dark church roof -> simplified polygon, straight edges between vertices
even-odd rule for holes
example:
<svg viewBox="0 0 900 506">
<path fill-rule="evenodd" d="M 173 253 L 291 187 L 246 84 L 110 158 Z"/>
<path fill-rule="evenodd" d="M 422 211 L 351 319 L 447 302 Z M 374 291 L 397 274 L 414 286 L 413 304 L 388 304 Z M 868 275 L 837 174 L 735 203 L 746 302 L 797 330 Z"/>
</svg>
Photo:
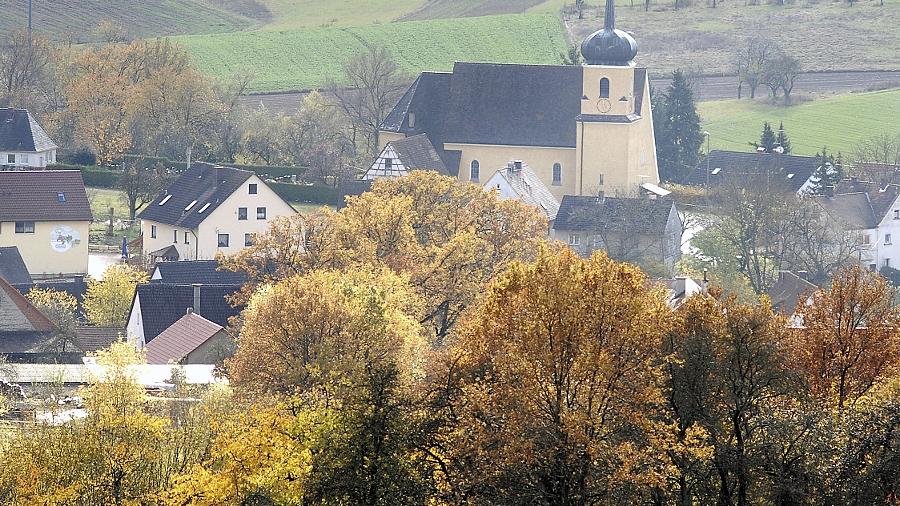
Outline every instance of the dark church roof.
<svg viewBox="0 0 900 506">
<path fill-rule="evenodd" d="M 630 65 L 637 53 L 637 43 L 631 35 L 615 28 L 615 0 L 607 0 L 605 13 L 604 28 L 591 34 L 582 42 L 581 51 L 586 63 L 592 65 L 604 65 L 623 66 Z"/>
<path fill-rule="evenodd" d="M 0 151 L 31 152 L 38 152 L 58 148 L 55 144 L 27 110 L 3 108 L 0 111 Z"/>
<path fill-rule="evenodd" d="M 70 170 L 57 171 L 53 170 L 0 171 L 0 222 L 21 221 L 91 221 L 92 217 L 90 205 L 80 171 Z"/>
<path fill-rule="evenodd" d="M 154 338 L 186 314 L 188 308 L 193 307 L 193 285 L 177 285 L 162 283 L 139 284 L 136 291 L 135 300 L 139 301 L 143 323 L 145 343 L 149 343 Z M 229 318 L 239 314 L 243 307 L 232 307 L 226 299 L 240 289 L 239 285 L 228 286 L 224 285 L 212 286 L 200 286 L 200 307 L 192 309 L 196 313 L 217 324 L 227 328 Z"/>
<path fill-rule="evenodd" d="M 696 168 L 689 174 L 684 183 L 693 186 L 707 186 L 707 180 L 712 188 L 726 182 L 747 181 L 760 176 L 767 175 L 794 192 L 799 191 L 811 176 L 819 165 L 820 159 L 816 157 L 785 155 L 770 153 L 744 152 L 713 150 L 709 154 L 709 163 L 707 164 L 706 158 L 702 159 Z"/>
<path fill-rule="evenodd" d="M 254 174 L 249 171 L 199 162 L 193 164 L 162 194 L 141 211 L 139 218 L 191 229 L 195 228 L 238 188 Z"/>
<path fill-rule="evenodd" d="M 381 125 L 382 130 L 412 135 L 426 132 L 451 174 L 458 174 L 458 155 L 440 148 L 446 143 L 575 148 L 578 121 L 630 122 L 640 117 L 636 115 L 580 115 L 583 89 L 583 70 L 581 66 L 568 66 L 472 63 L 455 63 L 452 73 L 423 73 L 410 87 Z M 635 110 L 640 110 L 643 100 L 646 69 L 635 69 Z"/>
<path fill-rule="evenodd" d="M 565 195 L 562 200 L 552 228 L 559 230 L 603 230 L 618 232 L 659 234 L 664 232 L 672 208 L 674 204 L 672 200 L 664 198 L 625 198 Z"/>
</svg>

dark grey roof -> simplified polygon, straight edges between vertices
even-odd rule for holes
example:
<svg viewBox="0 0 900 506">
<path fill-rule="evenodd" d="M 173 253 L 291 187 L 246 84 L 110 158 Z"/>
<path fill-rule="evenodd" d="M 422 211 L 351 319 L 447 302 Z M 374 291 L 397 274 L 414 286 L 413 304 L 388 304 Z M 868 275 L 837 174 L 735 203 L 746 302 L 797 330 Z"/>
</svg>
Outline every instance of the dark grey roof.
<svg viewBox="0 0 900 506">
<path fill-rule="evenodd" d="M 242 285 L 246 280 L 246 274 L 242 272 L 237 272 L 221 269 L 217 260 L 195 260 L 191 261 L 160 262 L 155 265 L 154 277 L 158 274 L 161 279 L 151 279 L 151 282 L 157 282 L 173 284 L 192 284 L 197 283 L 207 285 Z"/>
<path fill-rule="evenodd" d="M 394 149 L 404 166 L 409 170 L 431 170 L 436 171 L 444 175 L 448 175 L 447 170 L 441 158 L 426 134 L 420 134 L 395 141 L 389 143 Z"/>
<path fill-rule="evenodd" d="M 619 232 L 660 234 L 664 232 L 674 202 L 666 198 L 623 198 L 565 195 L 562 200 L 552 228 L 560 230 L 604 230 Z"/>
<path fill-rule="evenodd" d="M 5 108 L 0 110 L 0 151 L 38 152 L 53 149 L 57 147 L 38 123 L 27 110 Z"/>
<path fill-rule="evenodd" d="M 10 247 L 0 247 L 0 277 L 4 278 L 8 283 L 20 289 L 24 286 L 30 286 L 33 282 L 31 277 L 18 250 L 14 245 Z"/>
<path fill-rule="evenodd" d="M 773 153 L 742 152 L 718 150 L 714 150 L 709 153 L 709 164 L 704 157 L 685 180 L 685 184 L 695 186 L 706 186 L 708 181 L 710 186 L 718 186 L 727 181 L 742 181 L 765 175 L 771 176 L 773 180 L 784 185 L 785 189 L 789 189 L 795 192 L 800 190 L 819 165 L 820 160 L 816 157 L 781 155 Z"/>
<path fill-rule="evenodd" d="M 854 178 L 841 181 L 834 190 L 835 195 L 854 193 L 865 193 L 869 201 L 874 217 L 875 223 L 879 223 L 891 210 L 892 205 L 900 194 L 900 185 L 896 184 L 880 184 L 868 181 L 862 181 Z"/>
<path fill-rule="evenodd" d="M 75 329 L 77 345 L 83 352 L 92 352 L 108 348 L 115 342 L 126 335 L 126 329 L 113 327 L 79 326 Z"/>
<path fill-rule="evenodd" d="M 370 190 L 372 185 L 372 180 L 351 180 L 349 181 L 342 181 L 339 186 L 339 190 L 341 197 L 338 202 L 337 208 L 339 210 L 347 206 L 347 197 L 358 196 Z"/>
<path fill-rule="evenodd" d="M 774 309 L 788 315 L 793 315 L 802 296 L 810 296 L 818 287 L 796 273 L 789 271 L 780 271 L 779 278 L 767 292 L 772 302 Z"/>
<path fill-rule="evenodd" d="M 828 197 L 824 196 L 816 197 L 816 200 L 834 220 L 839 221 L 847 228 L 852 230 L 873 228 L 877 226 L 878 221 L 874 215 L 872 207 L 866 194 L 862 192 L 839 194 Z"/>
<path fill-rule="evenodd" d="M 0 171 L 0 221 L 91 221 L 92 217 L 90 205 L 80 171 L 29 170 L 27 171 Z M 60 193 L 64 194 L 64 200 L 59 197 Z"/>
<path fill-rule="evenodd" d="M 637 44 L 631 35 L 615 28 L 615 0 L 606 0 L 606 7 L 604 21 L 604 28 L 593 33 L 584 39 L 581 45 L 581 52 L 587 64 L 594 65 L 606 65 L 625 66 L 631 64 L 637 53 Z"/>
<path fill-rule="evenodd" d="M 238 188 L 254 174 L 249 171 L 199 162 L 193 164 L 162 194 L 141 211 L 139 218 L 191 229 L 195 228 Z M 184 210 L 195 200 L 195 204 L 188 210 Z M 160 205 L 167 197 L 171 198 Z"/>
<path fill-rule="evenodd" d="M 193 307 L 193 286 L 162 283 L 149 283 L 137 286 L 136 297 L 139 301 L 143 323 L 145 344 L 150 341 L 186 314 L 188 308 Z M 215 285 L 215 286 L 204 285 L 200 287 L 200 309 L 194 308 L 195 312 L 207 319 L 227 328 L 229 318 L 238 315 L 243 307 L 232 307 L 225 298 L 239 290 L 240 286 Z"/>
</svg>

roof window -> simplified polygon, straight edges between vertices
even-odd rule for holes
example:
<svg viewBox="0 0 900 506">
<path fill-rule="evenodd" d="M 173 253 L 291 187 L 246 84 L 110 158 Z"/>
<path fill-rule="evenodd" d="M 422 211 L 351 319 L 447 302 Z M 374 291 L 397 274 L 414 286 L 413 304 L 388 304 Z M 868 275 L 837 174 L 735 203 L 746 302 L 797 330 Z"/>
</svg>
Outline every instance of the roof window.
<svg viewBox="0 0 900 506">
<path fill-rule="evenodd" d="M 711 173 L 711 175 L 717 175 L 720 173 L 721 169 L 722 168 L 716 167 L 718 168 L 713 169 Z"/>
<path fill-rule="evenodd" d="M 210 203 L 206 203 L 199 209 L 198 214 L 203 213 L 210 205 Z"/>
<path fill-rule="evenodd" d="M 794 177 L 794 173 L 791 173 L 787 175 L 787 179 L 792 179 Z"/>
<path fill-rule="evenodd" d="M 194 207 L 196 205 L 197 201 L 198 200 L 194 200 L 183 210 L 188 211 Z"/>
<path fill-rule="evenodd" d="M 172 195 L 170 194 L 168 195 L 167 195 L 160 201 L 158 205 L 161 206 L 162 206 L 169 201 Z"/>
<path fill-rule="evenodd" d="M 58 192 L 57 194 L 58 202 L 64 203 L 66 200 L 65 193 L 63 192 Z"/>
</svg>

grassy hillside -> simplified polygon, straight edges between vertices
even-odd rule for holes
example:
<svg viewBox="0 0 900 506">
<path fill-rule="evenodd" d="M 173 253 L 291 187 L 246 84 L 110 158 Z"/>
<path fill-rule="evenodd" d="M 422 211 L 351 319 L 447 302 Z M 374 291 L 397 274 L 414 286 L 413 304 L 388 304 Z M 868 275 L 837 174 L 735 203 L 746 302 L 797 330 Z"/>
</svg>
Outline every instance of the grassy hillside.
<svg viewBox="0 0 900 506">
<path fill-rule="evenodd" d="M 202 72 L 215 77 L 227 77 L 240 70 L 248 70 L 256 77 L 250 89 L 256 92 L 291 90 L 317 87 L 325 84 L 329 77 L 340 78 L 342 64 L 371 44 L 387 47 L 404 70 L 412 76 L 424 70 L 450 70 L 454 61 L 475 61 L 529 63 L 559 63 L 561 54 L 566 51 L 564 32 L 558 17 L 550 14 L 529 14 L 441 20 L 401 22 L 352 28 L 315 28 L 287 31 L 272 31 L 177 37 L 192 55 L 195 63 Z"/>
<path fill-rule="evenodd" d="M 272 20 L 263 27 L 269 30 L 281 30 L 311 27 L 337 26 L 342 27 L 391 22 L 413 11 L 423 4 L 423 0 L 353 0 L 345 1 L 323 0 L 258 0 L 271 12 Z"/>
<path fill-rule="evenodd" d="M 712 148 L 746 151 L 750 149 L 747 143 L 759 139 L 764 121 L 768 121 L 776 127 L 783 120 L 785 129 L 791 141 L 794 154 L 803 155 L 813 155 L 825 145 L 829 152 L 852 153 L 855 144 L 879 134 L 900 132 L 900 88 L 886 91 L 836 96 L 787 108 L 767 105 L 757 102 L 731 100 L 701 103 L 698 107 L 702 120 L 702 128 L 710 133 L 710 141 Z"/>
<path fill-rule="evenodd" d="M 783 6 L 769 5 L 744 6 L 744 2 L 720 2 L 717 9 L 707 8 L 705 2 L 694 0 L 694 6 L 673 11 L 671 1 L 661 2 L 653 0 L 650 11 L 645 13 L 639 0 L 633 8 L 617 8 L 617 26 L 634 33 L 639 46 L 637 62 L 657 73 L 664 73 L 679 68 L 695 67 L 709 73 L 733 73 L 733 54 L 745 44 L 747 37 L 759 33 L 780 45 L 794 55 L 808 71 L 835 70 L 892 70 L 900 68 L 900 0 L 885 0 L 881 7 L 878 0 L 860 0 L 851 7 L 845 2 L 799 0 Z M 602 14 L 595 9 L 589 12 L 585 20 L 569 20 L 573 37 L 579 40 L 602 23 Z"/>
<path fill-rule="evenodd" d="M 236 31 L 249 27 L 253 23 L 248 18 L 232 13 L 201 0 L 42 0 L 33 2 L 33 26 L 36 31 L 61 39 L 68 39 L 74 42 L 93 41 L 93 31 L 101 20 L 108 20 L 126 29 L 130 36 L 137 37 L 194 33 L 211 33 Z M 0 0 L 0 32 L 27 27 L 27 0 Z"/>
</svg>

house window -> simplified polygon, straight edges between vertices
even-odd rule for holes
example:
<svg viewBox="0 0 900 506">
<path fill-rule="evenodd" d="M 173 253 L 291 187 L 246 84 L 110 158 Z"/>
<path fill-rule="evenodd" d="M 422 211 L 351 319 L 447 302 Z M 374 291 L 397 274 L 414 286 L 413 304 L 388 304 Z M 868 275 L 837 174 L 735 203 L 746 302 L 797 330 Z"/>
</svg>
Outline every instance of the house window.
<svg viewBox="0 0 900 506">
<path fill-rule="evenodd" d="M 890 258 L 885 258 L 884 261 L 884 267 L 890 267 Z"/>
<path fill-rule="evenodd" d="M 35 232 L 35 222 L 31 221 L 20 221 L 22 222 L 17 221 L 15 224 L 15 233 L 25 233 L 30 234 Z"/>
<path fill-rule="evenodd" d="M 247 208 L 245 207 L 240 207 L 238 210 L 238 220 L 247 220 Z"/>
<path fill-rule="evenodd" d="M 870 242 L 870 238 L 869 234 L 863 234 L 861 237 L 861 243 L 865 245 L 868 245 Z"/>
<path fill-rule="evenodd" d="M 151 225 L 151 238 L 157 238 L 157 229 L 156 225 Z"/>
<path fill-rule="evenodd" d="M 257 207 L 256 211 L 256 215 L 258 220 L 265 220 L 266 218 L 266 208 L 264 207 Z"/>
<path fill-rule="evenodd" d="M 15 154 L 8 154 L 7 157 L 7 163 L 10 164 L 15 164 Z"/>
<path fill-rule="evenodd" d="M 554 163 L 552 170 L 552 180 L 554 185 L 561 185 L 561 165 L 558 163 Z"/>
<path fill-rule="evenodd" d="M 249 194 L 257 194 L 258 192 L 258 188 L 257 184 L 249 184 Z"/>
<path fill-rule="evenodd" d="M 248 247 L 253 245 L 253 234 L 249 233 L 245 233 L 244 236 L 244 243 L 246 247 Z"/>
<path fill-rule="evenodd" d="M 570 234 L 569 237 L 569 245 L 572 246 L 576 246 L 580 245 L 580 236 L 577 234 Z"/>
<path fill-rule="evenodd" d="M 470 180 L 477 182 L 479 179 L 480 166 L 478 160 L 472 160 L 470 167 Z"/>
<path fill-rule="evenodd" d="M 218 247 L 220 248 L 229 247 L 229 234 L 224 234 L 220 233 L 219 235 L 218 233 Z"/>
<path fill-rule="evenodd" d="M 384 160 L 384 164 L 385 170 L 390 170 L 392 169 L 392 165 L 393 159 L 391 158 L 386 157 Z"/>
<path fill-rule="evenodd" d="M 600 92 L 599 94 L 600 98 L 609 98 L 610 91 L 609 82 L 608 78 L 603 77 L 600 81 L 599 86 Z"/>
<path fill-rule="evenodd" d="M 894 219 L 900 219 L 900 210 L 896 209 L 894 211 Z"/>
<path fill-rule="evenodd" d="M 877 266 L 875 263 L 871 263 L 869 266 L 869 270 L 875 273 Z"/>
<path fill-rule="evenodd" d="M 891 238 L 891 234 L 885 234 L 884 243 L 886 245 L 891 245 L 892 243 Z"/>
<path fill-rule="evenodd" d="M 184 244 L 190 244 L 189 236 L 189 232 L 185 230 L 184 235 Z"/>
<path fill-rule="evenodd" d="M 29 157 L 27 154 L 23 154 L 22 156 L 21 154 L 21 163 L 26 165 L 29 164 Z"/>
<path fill-rule="evenodd" d="M 598 183 L 600 186 L 604 185 L 604 178 L 603 174 L 599 174 L 599 178 Z"/>
<path fill-rule="evenodd" d="M 178 242 L 178 235 L 177 230 L 173 230 L 173 233 L 174 237 L 173 242 L 177 244 Z"/>
<path fill-rule="evenodd" d="M 410 112 L 408 115 L 408 124 L 409 128 L 411 128 L 415 127 L 416 118 L 415 113 Z"/>
</svg>

